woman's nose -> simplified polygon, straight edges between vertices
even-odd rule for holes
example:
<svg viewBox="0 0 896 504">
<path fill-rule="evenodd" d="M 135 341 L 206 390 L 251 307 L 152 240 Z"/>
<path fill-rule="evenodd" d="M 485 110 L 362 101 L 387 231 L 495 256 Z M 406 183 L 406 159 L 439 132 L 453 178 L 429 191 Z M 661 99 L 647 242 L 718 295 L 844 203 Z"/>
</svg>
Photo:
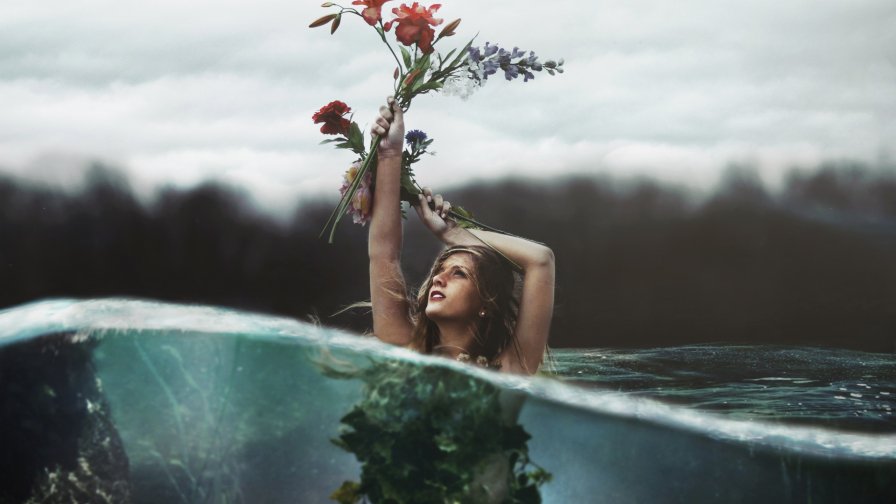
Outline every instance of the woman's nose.
<svg viewBox="0 0 896 504">
<path fill-rule="evenodd" d="M 433 284 L 435 285 L 444 286 L 445 284 L 443 278 L 441 274 L 437 274 L 433 279 Z"/>
</svg>

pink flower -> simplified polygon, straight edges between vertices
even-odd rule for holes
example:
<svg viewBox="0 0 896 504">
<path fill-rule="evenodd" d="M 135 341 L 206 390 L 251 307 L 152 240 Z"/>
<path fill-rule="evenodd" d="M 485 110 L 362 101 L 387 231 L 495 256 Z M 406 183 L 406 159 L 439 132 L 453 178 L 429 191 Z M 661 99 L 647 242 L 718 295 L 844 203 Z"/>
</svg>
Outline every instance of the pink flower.
<svg viewBox="0 0 896 504">
<path fill-rule="evenodd" d="M 353 215 L 353 219 L 354 223 L 364 225 L 371 220 L 372 200 L 372 195 L 369 189 L 369 185 L 362 185 L 356 192 L 353 198 L 351 207 L 354 212 L 350 211 Z M 365 179 L 370 179 L 370 174 L 369 173 L 365 175 Z"/>
<path fill-rule="evenodd" d="M 434 18 L 435 12 L 442 6 L 438 3 L 426 8 L 415 2 L 410 7 L 405 4 L 391 10 L 396 17 L 383 27 L 388 31 L 393 23 L 398 23 L 396 30 L 396 37 L 402 44 L 409 46 L 416 44 L 425 53 L 432 53 L 432 42 L 436 35 L 432 27 L 442 23 L 443 19 Z"/>
<path fill-rule="evenodd" d="M 363 177 L 354 194 L 348 207 L 348 213 L 352 215 L 354 223 L 364 225 L 371 220 L 372 214 L 372 206 L 373 194 L 371 190 L 372 176 L 369 170 Z M 355 161 L 349 168 L 344 175 L 343 185 L 340 188 L 340 194 L 344 196 L 351 186 L 354 181 L 361 166 L 361 161 Z"/>
<path fill-rule="evenodd" d="M 362 5 L 366 7 L 361 12 L 362 17 L 369 25 L 373 26 L 382 19 L 381 14 L 382 5 L 390 0 L 354 0 L 351 5 Z"/>
</svg>

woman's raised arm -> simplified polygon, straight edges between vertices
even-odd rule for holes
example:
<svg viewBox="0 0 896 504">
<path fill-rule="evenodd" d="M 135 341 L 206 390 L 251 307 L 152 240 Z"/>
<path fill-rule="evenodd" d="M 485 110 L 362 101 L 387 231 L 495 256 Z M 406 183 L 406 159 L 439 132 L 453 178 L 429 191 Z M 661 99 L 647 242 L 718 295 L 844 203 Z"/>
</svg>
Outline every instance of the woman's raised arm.
<svg viewBox="0 0 896 504">
<path fill-rule="evenodd" d="M 373 321 L 373 332 L 380 340 L 397 345 L 411 344 L 413 327 L 411 322 L 407 290 L 400 266 L 402 243 L 402 225 L 400 211 L 400 177 L 404 130 L 403 113 L 395 100 L 390 97 L 371 127 L 371 133 L 380 137 L 371 223 L 368 240 L 368 249 L 370 264 L 370 287 Z"/>
<path fill-rule="evenodd" d="M 427 187 L 415 208 L 425 226 L 447 245 L 488 245 L 508 257 L 523 269 L 524 280 L 520 305 L 514 336 L 520 347 L 521 355 L 517 356 L 515 348 L 505 348 L 500 356 L 503 370 L 524 374 L 534 374 L 542 362 L 548 339 L 553 312 L 555 275 L 554 255 L 551 249 L 543 245 L 521 238 L 480 230 L 466 230 L 446 217 L 451 205 L 439 195 L 434 195 Z M 434 210 L 427 204 L 432 201 Z"/>
</svg>

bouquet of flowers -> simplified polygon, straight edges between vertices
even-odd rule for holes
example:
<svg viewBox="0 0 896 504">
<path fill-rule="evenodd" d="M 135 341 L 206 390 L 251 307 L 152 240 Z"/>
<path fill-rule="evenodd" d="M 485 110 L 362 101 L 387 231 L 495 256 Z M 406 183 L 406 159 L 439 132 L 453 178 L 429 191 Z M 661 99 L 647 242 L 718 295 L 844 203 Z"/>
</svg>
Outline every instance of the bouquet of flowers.
<svg viewBox="0 0 896 504">
<path fill-rule="evenodd" d="M 462 19 L 456 19 L 443 27 L 436 36 L 435 27 L 441 25 L 444 19 L 434 17 L 442 5 L 434 4 L 427 7 L 415 2 L 410 5 L 404 4 L 392 9 L 393 19 L 383 22 L 382 5 L 393 0 L 356 0 L 351 3 L 361 9 L 345 7 L 332 2 L 324 2 L 321 7 L 339 9 L 310 23 L 311 28 L 329 25 L 331 34 L 339 28 L 343 15 L 356 15 L 374 29 L 391 54 L 396 64 L 393 74 L 394 86 L 393 95 L 403 111 L 408 111 L 415 97 L 432 92 L 442 92 L 466 98 L 500 70 L 508 82 L 522 76 L 524 83 L 535 78 L 534 73 L 544 71 L 551 75 L 563 72 L 563 60 L 540 62 L 534 52 L 526 52 L 516 47 L 510 50 L 488 43 L 481 47 L 473 46 L 472 39 L 461 48 L 452 49 L 443 56 L 435 47 L 441 40 L 454 35 Z M 321 143 L 332 143 L 338 148 L 351 150 L 357 157 L 345 174 L 341 190 L 341 199 L 328 220 L 321 235 L 329 231 L 329 241 L 332 242 L 336 227 L 343 216 L 351 214 L 355 223 L 364 224 L 370 220 L 374 190 L 376 155 L 380 137 L 374 137 L 366 148 L 364 135 L 357 123 L 351 120 L 351 108 L 344 102 L 335 100 L 321 108 L 312 118 L 315 124 L 321 124 L 321 133 L 337 136 Z M 421 189 L 415 178 L 412 168 L 433 142 L 423 131 L 413 130 L 407 133 L 402 162 L 401 192 L 403 201 L 416 202 Z M 460 207 L 453 207 L 449 215 L 463 225 L 498 231 L 474 220 L 471 215 Z M 398 53 L 386 36 L 395 25 Z"/>
</svg>

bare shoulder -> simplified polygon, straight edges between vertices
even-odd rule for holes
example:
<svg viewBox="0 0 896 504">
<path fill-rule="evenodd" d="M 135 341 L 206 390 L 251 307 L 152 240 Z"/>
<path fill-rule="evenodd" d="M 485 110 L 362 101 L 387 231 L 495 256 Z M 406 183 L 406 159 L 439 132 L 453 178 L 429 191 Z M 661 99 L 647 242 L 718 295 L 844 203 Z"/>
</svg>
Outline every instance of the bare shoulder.
<svg viewBox="0 0 896 504">
<path fill-rule="evenodd" d="M 500 371 L 502 372 L 521 375 L 533 375 L 538 371 L 539 365 L 532 366 L 527 364 L 525 359 L 524 359 L 512 348 L 506 349 L 499 355 L 498 360 L 501 366 Z"/>
</svg>

